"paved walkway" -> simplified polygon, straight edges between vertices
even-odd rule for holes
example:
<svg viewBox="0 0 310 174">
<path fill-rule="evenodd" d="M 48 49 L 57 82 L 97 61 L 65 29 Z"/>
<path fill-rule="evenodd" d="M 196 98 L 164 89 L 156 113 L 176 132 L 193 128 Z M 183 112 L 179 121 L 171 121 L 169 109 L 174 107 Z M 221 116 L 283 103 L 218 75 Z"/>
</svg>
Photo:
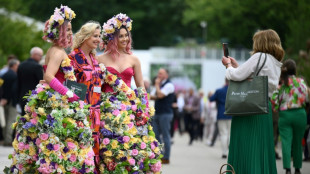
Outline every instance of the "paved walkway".
<svg viewBox="0 0 310 174">
<path fill-rule="evenodd" d="M 171 154 L 170 165 L 163 165 L 163 174 L 218 174 L 221 166 L 223 164 L 227 161 L 221 158 L 221 152 L 219 140 L 212 148 L 205 145 L 201 142 L 196 141 L 190 146 L 188 145 L 189 137 L 186 133 L 181 137 L 177 132 L 174 138 L 174 143 L 171 148 L 172 149 Z M 0 174 L 4 173 L 3 172 L 4 166 L 8 166 L 11 162 L 7 159 L 8 154 L 12 153 L 13 148 L 0 146 Z M 310 162 L 304 162 L 303 167 L 301 171 L 304 174 L 310 174 Z M 284 174 L 284 170 L 282 168 L 282 160 L 277 160 L 277 166 L 279 174 Z"/>
</svg>

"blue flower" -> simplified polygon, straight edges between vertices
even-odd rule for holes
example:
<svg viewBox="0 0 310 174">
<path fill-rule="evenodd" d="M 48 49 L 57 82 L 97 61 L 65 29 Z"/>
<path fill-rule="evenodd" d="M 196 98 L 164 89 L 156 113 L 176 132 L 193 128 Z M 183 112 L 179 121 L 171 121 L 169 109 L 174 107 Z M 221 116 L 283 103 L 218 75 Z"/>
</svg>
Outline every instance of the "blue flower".
<svg viewBox="0 0 310 174">
<path fill-rule="evenodd" d="M 144 169 L 144 165 L 142 161 L 139 166 L 139 169 L 142 170 Z"/>
<path fill-rule="evenodd" d="M 22 126 L 24 129 L 28 129 L 32 127 L 35 127 L 35 125 L 30 122 L 27 122 L 26 124 Z"/>
<path fill-rule="evenodd" d="M 116 101 L 118 99 L 114 96 L 111 96 L 109 100 L 112 102 Z"/>
</svg>

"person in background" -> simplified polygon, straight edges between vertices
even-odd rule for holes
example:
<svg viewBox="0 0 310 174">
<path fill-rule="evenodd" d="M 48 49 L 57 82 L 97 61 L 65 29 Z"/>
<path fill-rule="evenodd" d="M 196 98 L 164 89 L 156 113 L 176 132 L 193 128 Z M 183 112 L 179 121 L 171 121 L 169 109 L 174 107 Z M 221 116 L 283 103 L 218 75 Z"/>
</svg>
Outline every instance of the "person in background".
<svg viewBox="0 0 310 174">
<path fill-rule="evenodd" d="M 201 107 L 200 103 L 200 99 L 199 97 L 195 95 L 193 88 L 189 89 L 189 94 L 185 100 L 185 104 L 184 109 L 187 117 L 189 121 L 188 127 L 189 135 L 190 133 L 190 138 L 189 145 L 192 145 L 193 141 L 198 137 L 200 120 L 201 116 L 201 111 L 200 107 Z"/>
<path fill-rule="evenodd" d="M 217 111 L 216 102 L 211 102 L 208 100 L 204 105 L 203 107 L 202 114 L 201 122 L 204 124 L 204 134 L 203 132 L 205 144 L 210 146 L 211 144 L 212 138 L 215 130 L 215 126 L 217 114 Z M 210 91 L 208 94 L 208 98 L 212 96 L 213 94 L 214 93 Z"/>
<path fill-rule="evenodd" d="M 302 166 L 302 139 L 304 135 L 304 131 L 306 130 L 307 119 L 306 110 L 305 112 L 306 101 L 308 97 L 307 86 L 303 78 L 296 77 L 296 64 L 294 60 L 288 58 L 283 64 L 281 71 L 281 76 L 280 80 L 281 84 L 280 88 L 273 94 L 272 99 L 273 108 L 274 112 L 279 111 L 279 129 L 282 145 L 283 168 L 286 170 L 286 174 L 291 174 L 291 157 L 293 157 L 293 165 L 295 168 L 295 174 L 301 174 L 300 170 Z"/>
<path fill-rule="evenodd" d="M 17 59 L 18 58 L 14 55 L 12 54 L 8 56 L 7 59 L 7 63 L 0 71 L 0 77 L 4 75 L 9 69 L 9 64 L 8 66 L 9 61 L 13 59 Z"/>
<path fill-rule="evenodd" d="M 11 59 L 8 63 L 9 68 L 7 72 L 2 76 L 3 81 L 4 79 L 3 88 L 3 96 L 0 101 L 1 106 L 3 106 L 5 115 L 6 125 L 4 132 L 4 145 L 7 146 L 11 146 L 13 139 L 13 130 L 10 126 L 15 122 L 17 115 L 16 105 L 18 100 L 17 95 L 17 70 L 20 63 L 19 60 L 15 59 Z"/>
<path fill-rule="evenodd" d="M 33 47 L 30 52 L 30 58 L 25 61 L 21 63 L 17 71 L 18 83 L 18 101 L 21 108 L 22 113 L 20 114 L 25 115 L 24 107 L 25 107 L 27 101 L 26 101 L 23 97 L 30 92 L 28 91 L 31 90 L 35 89 L 36 85 L 43 79 L 43 68 L 39 63 L 41 60 L 43 55 L 43 51 L 41 48 L 37 47 Z"/>
<path fill-rule="evenodd" d="M 205 104 L 205 100 L 204 93 L 202 89 L 200 89 L 198 90 L 198 94 L 200 101 L 200 120 L 201 120 L 202 115 L 204 106 Z M 199 121 L 199 126 L 198 137 L 199 137 L 201 141 L 203 141 L 204 125 L 204 123 L 200 121 L 200 123 Z"/>
<path fill-rule="evenodd" d="M 160 143 L 164 142 L 164 155 L 162 159 L 162 164 L 169 164 L 170 162 L 170 154 L 171 148 L 170 150 L 171 142 L 170 130 L 171 128 L 171 122 L 173 118 L 173 110 L 172 105 L 174 97 L 174 90 L 175 90 L 174 86 L 169 79 L 169 73 L 167 69 L 161 68 L 158 72 L 157 77 L 155 81 L 155 88 L 156 88 L 151 94 L 151 99 L 155 100 L 155 114 L 152 121 L 152 125 L 156 136 L 156 138 Z M 162 141 L 160 137 L 162 135 L 163 139 Z"/>
<path fill-rule="evenodd" d="M 253 115 L 247 116 L 235 116 L 232 118 L 231 129 L 231 133 L 229 147 L 228 163 L 234 167 L 236 173 L 245 174 L 251 173 L 252 174 L 276 174 L 277 172 L 275 157 L 275 152 L 273 139 L 272 116 L 271 103 L 269 103 L 269 110 L 268 114 Z M 277 88 L 279 80 L 282 65 L 281 61 L 284 56 L 284 51 L 282 47 L 280 37 L 273 29 L 257 31 L 253 37 L 253 49 L 251 57 L 246 62 L 239 66 L 236 60 L 232 57 L 222 57 L 222 62 L 226 69 L 226 78 L 229 80 L 242 81 L 253 75 L 260 56 L 264 59 L 266 55 L 266 63 L 258 75 L 268 76 L 268 96 L 271 97 L 273 93 Z M 264 63 L 261 60 L 260 66 Z M 232 170 L 229 166 L 227 170 Z"/>
<path fill-rule="evenodd" d="M 217 108 L 217 119 L 218 129 L 221 141 L 222 153 L 222 158 L 227 158 L 228 153 L 228 149 L 230 136 L 231 120 L 231 116 L 228 116 L 224 114 L 225 110 L 225 103 L 228 86 L 228 81 L 229 80 L 225 79 L 225 83 L 224 87 L 217 89 L 213 95 L 209 97 L 210 102 L 216 102 Z"/>
</svg>

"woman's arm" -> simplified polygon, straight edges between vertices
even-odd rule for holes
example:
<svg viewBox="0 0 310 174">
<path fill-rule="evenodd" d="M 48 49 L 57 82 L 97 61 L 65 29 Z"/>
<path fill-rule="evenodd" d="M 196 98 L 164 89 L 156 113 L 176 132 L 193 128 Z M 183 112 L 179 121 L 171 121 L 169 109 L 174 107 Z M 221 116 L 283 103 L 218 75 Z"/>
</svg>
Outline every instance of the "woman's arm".
<svg viewBox="0 0 310 174">
<path fill-rule="evenodd" d="M 59 69 L 59 68 L 61 64 L 62 60 L 64 60 L 65 56 L 67 56 L 64 52 L 57 50 L 58 51 L 51 52 L 49 60 L 46 71 L 44 75 L 44 79 L 48 84 L 52 81 L 51 80 L 55 78 L 55 75 Z"/>
<path fill-rule="evenodd" d="M 134 64 L 134 76 L 135 82 L 137 87 L 142 87 L 144 88 L 143 76 L 142 74 L 141 65 L 139 60 L 136 56 L 132 56 Z"/>
</svg>

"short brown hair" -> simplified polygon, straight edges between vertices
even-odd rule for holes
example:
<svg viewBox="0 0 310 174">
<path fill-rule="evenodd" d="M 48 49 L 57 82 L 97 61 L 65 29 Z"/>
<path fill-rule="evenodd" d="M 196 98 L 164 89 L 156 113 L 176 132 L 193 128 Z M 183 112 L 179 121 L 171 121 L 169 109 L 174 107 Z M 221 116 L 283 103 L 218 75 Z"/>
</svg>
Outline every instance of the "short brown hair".
<svg viewBox="0 0 310 174">
<path fill-rule="evenodd" d="M 277 33 L 273 30 L 272 29 L 269 29 L 265 30 L 258 31 L 254 34 L 253 39 L 253 50 L 252 54 L 254 54 L 258 52 L 261 52 L 270 54 L 275 57 L 278 61 L 281 61 L 283 58 L 285 53 L 282 47 L 280 38 Z"/>
</svg>

